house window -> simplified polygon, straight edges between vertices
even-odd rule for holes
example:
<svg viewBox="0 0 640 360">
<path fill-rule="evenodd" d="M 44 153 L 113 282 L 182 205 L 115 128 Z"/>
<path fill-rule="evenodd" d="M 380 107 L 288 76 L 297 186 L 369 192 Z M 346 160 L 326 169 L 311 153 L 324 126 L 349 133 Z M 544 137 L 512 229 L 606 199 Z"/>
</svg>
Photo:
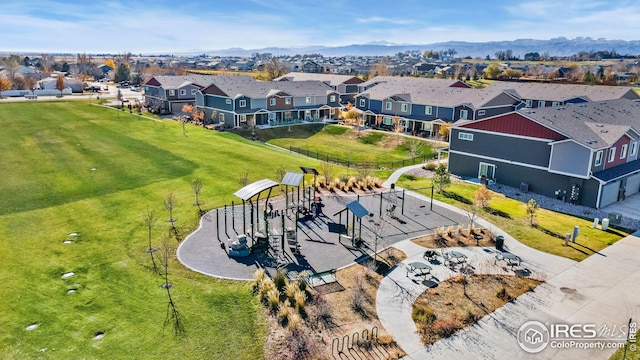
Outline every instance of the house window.
<svg viewBox="0 0 640 360">
<path fill-rule="evenodd" d="M 271 121 L 275 121 L 276 119 L 276 113 L 272 112 L 268 113 L 268 119 Z"/>
<path fill-rule="evenodd" d="M 603 156 L 603 151 L 601 150 L 599 151 L 597 151 L 596 154 L 595 159 L 594 166 L 599 166 L 602 164 Z"/>
<path fill-rule="evenodd" d="M 399 122 L 399 126 L 402 127 L 406 127 L 406 120 L 400 120 Z"/>
<path fill-rule="evenodd" d="M 169 96 L 175 96 L 175 90 L 169 90 Z"/>
<path fill-rule="evenodd" d="M 291 99 L 290 97 L 286 97 L 285 99 L 285 103 L 286 105 L 290 105 L 291 103 Z"/>
<path fill-rule="evenodd" d="M 225 116 L 222 112 L 220 115 L 219 113 L 219 121 L 220 123 L 224 123 L 225 121 Z"/>
<path fill-rule="evenodd" d="M 484 110 L 479 110 L 478 112 L 478 116 L 482 116 L 485 115 L 486 111 Z"/>
<path fill-rule="evenodd" d="M 482 161 L 479 165 L 479 171 L 478 176 L 479 178 L 484 177 L 490 179 L 495 179 L 495 170 L 496 166 L 494 164 L 482 163 Z"/>
<path fill-rule="evenodd" d="M 383 117 L 383 124 L 386 125 L 392 125 L 393 123 L 393 121 L 391 117 Z"/>
<path fill-rule="evenodd" d="M 306 97 L 305 101 L 306 101 L 307 104 L 310 104 L 311 102 L 311 97 Z"/>
<path fill-rule="evenodd" d="M 240 118 L 240 122 L 242 123 L 246 123 L 246 115 L 241 115 Z"/>
<path fill-rule="evenodd" d="M 421 130 L 426 131 L 431 131 L 431 123 L 423 122 L 421 126 Z"/>
<path fill-rule="evenodd" d="M 552 106 L 555 107 L 559 107 L 560 105 L 560 103 L 556 101 L 554 101 L 553 103 L 552 101 Z"/>
<path fill-rule="evenodd" d="M 291 120 L 292 118 L 292 113 L 290 111 L 286 111 L 284 114 L 284 119 L 287 120 Z"/>
<path fill-rule="evenodd" d="M 538 101 L 538 108 L 544 108 L 546 106 L 546 102 L 544 101 Z"/>
<path fill-rule="evenodd" d="M 638 142 L 632 142 L 631 144 L 630 151 L 630 155 L 632 156 L 636 155 L 637 152 Z"/>
<path fill-rule="evenodd" d="M 627 155 L 627 151 L 628 145 L 626 144 L 624 144 L 621 146 L 620 159 L 625 159 Z"/>
<path fill-rule="evenodd" d="M 460 113 L 460 119 L 467 119 L 468 117 L 468 110 L 461 110 Z"/>
<path fill-rule="evenodd" d="M 403 112 L 407 112 L 408 110 L 408 104 L 401 104 L 401 111 Z"/>
<path fill-rule="evenodd" d="M 269 104 L 270 102 L 270 106 L 275 106 L 276 104 L 276 100 L 275 98 L 271 98 Z"/>
<path fill-rule="evenodd" d="M 240 100 L 239 103 L 239 107 L 246 107 L 246 100 Z"/>
<path fill-rule="evenodd" d="M 609 151 L 609 155 L 608 160 L 609 163 L 613 162 L 615 159 L 616 147 L 612 147 Z"/>
<path fill-rule="evenodd" d="M 390 102 L 386 102 L 385 105 L 385 109 L 388 110 L 392 110 L 392 103 Z"/>
<path fill-rule="evenodd" d="M 360 105 L 361 107 L 365 107 L 366 105 L 366 100 L 363 98 L 361 98 L 360 101 Z"/>
<path fill-rule="evenodd" d="M 144 89 L 146 93 L 148 90 L 149 92 L 149 87 L 147 86 L 146 85 Z"/>
<path fill-rule="evenodd" d="M 186 95 L 186 91 L 185 89 L 181 89 L 180 91 L 180 95 L 182 96 Z"/>
<path fill-rule="evenodd" d="M 526 100 L 526 107 L 531 108 L 533 105 L 533 100 Z"/>
<path fill-rule="evenodd" d="M 230 99 L 226 99 L 226 104 L 230 104 L 228 105 L 232 104 L 232 100 Z"/>
<path fill-rule="evenodd" d="M 335 95 L 331 95 L 330 98 L 330 102 L 334 102 L 336 101 L 336 97 Z"/>
<path fill-rule="evenodd" d="M 191 89 L 191 95 L 196 95 L 197 90 L 195 89 Z"/>
<path fill-rule="evenodd" d="M 462 140 L 471 141 L 473 141 L 473 134 L 471 133 L 465 133 L 461 132 L 458 134 L 458 138 Z"/>
</svg>

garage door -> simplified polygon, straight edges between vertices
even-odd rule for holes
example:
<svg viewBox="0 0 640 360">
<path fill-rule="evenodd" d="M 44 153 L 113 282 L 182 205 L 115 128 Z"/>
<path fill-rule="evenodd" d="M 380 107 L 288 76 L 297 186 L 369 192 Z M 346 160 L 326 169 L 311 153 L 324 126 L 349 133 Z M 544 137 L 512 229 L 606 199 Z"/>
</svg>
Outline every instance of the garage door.
<svg viewBox="0 0 640 360">
<path fill-rule="evenodd" d="M 175 103 L 171 103 L 171 112 L 173 113 L 177 113 L 182 112 L 182 109 L 183 105 L 188 104 L 190 103 L 188 102 L 173 102 Z"/>
<path fill-rule="evenodd" d="M 615 182 L 608 184 L 603 187 L 601 196 L 600 207 L 604 207 L 617 201 L 619 193 L 620 181 L 615 181 Z"/>
<path fill-rule="evenodd" d="M 626 187 L 626 196 L 630 196 L 638 192 L 640 192 L 640 174 L 629 176 L 631 177 L 627 178 Z"/>
</svg>

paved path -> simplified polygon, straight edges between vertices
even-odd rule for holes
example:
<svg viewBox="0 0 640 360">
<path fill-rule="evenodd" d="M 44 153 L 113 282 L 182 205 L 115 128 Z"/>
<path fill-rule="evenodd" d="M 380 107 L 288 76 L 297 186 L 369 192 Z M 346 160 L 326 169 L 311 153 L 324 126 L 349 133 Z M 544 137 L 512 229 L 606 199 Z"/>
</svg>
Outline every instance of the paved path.
<svg viewBox="0 0 640 360">
<path fill-rule="evenodd" d="M 608 359 L 615 349 L 600 350 L 554 349 L 550 347 L 535 355 L 524 352 L 516 342 L 517 332 L 521 325 L 530 320 L 552 323 L 579 324 L 589 323 L 609 327 L 625 325 L 630 317 L 640 318 L 640 300 L 635 291 L 640 278 L 640 232 L 626 238 L 579 263 L 527 247 L 483 219 L 478 219 L 478 224 L 505 236 L 505 244 L 509 251 L 523 258 L 523 268 L 533 276 L 548 279 L 534 291 L 523 295 L 513 302 L 484 317 L 478 323 L 428 347 L 423 346 L 411 316 L 411 306 L 415 299 L 429 287 L 458 274 L 445 266 L 432 264 L 434 278 L 424 280 L 407 274 L 406 265 L 414 261 L 425 261 L 422 256 L 425 249 L 407 240 L 393 245 L 407 254 L 408 258 L 382 280 L 377 295 L 376 304 L 378 316 L 383 325 L 407 354 L 407 359 L 519 359 L 523 358 L 564 359 Z M 456 249 L 468 256 L 468 262 L 476 273 L 508 273 L 507 269 L 502 269 L 494 264 L 494 248 L 467 248 Z M 461 211 L 449 205 L 434 201 L 436 206 Z M 389 180 L 389 184 L 396 181 L 401 174 L 396 171 Z M 407 192 L 408 195 L 427 200 L 422 195 Z"/>
</svg>

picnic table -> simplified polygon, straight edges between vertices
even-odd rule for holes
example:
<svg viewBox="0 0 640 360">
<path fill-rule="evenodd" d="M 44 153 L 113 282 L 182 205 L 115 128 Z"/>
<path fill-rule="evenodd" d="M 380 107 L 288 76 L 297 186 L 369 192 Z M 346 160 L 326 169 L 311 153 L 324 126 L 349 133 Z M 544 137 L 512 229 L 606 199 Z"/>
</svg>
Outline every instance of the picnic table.
<svg viewBox="0 0 640 360">
<path fill-rule="evenodd" d="M 454 250 L 448 252 L 444 254 L 445 262 L 449 262 L 453 259 L 455 259 L 457 263 L 462 263 L 466 262 L 467 258 L 468 257 L 464 254 L 460 252 Z"/>
<path fill-rule="evenodd" d="M 512 253 L 508 252 L 501 252 L 496 255 L 496 264 L 498 260 L 499 261 L 505 261 L 508 265 L 513 266 L 519 266 L 521 263 L 521 258 L 518 256 Z"/>
<path fill-rule="evenodd" d="M 409 271 L 417 276 L 423 276 L 425 277 L 431 273 L 432 268 L 428 265 L 422 262 L 413 262 L 409 264 Z"/>
</svg>

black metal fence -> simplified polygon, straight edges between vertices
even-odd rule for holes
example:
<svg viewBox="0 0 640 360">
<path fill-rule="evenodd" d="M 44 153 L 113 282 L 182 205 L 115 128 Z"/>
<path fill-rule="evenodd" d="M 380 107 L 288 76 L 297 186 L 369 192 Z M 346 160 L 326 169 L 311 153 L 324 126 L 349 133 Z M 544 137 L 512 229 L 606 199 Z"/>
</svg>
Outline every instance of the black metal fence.
<svg viewBox="0 0 640 360">
<path fill-rule="evenodd" d="M 296 147 L 290 146 L 289 147 L 290 152 L 294 152 L 319 160 L 340 165 L 349 168 L 378 169 L 378 170 L 385 169 L 394 169 L 417 164 L 423 163 L 434 158 L 435 157 L 423 156 L 415 157 L 407 159 L 392 161 L 355 161 L 325 154 L 321 152 L 314 151 Z"/>
</svg>

